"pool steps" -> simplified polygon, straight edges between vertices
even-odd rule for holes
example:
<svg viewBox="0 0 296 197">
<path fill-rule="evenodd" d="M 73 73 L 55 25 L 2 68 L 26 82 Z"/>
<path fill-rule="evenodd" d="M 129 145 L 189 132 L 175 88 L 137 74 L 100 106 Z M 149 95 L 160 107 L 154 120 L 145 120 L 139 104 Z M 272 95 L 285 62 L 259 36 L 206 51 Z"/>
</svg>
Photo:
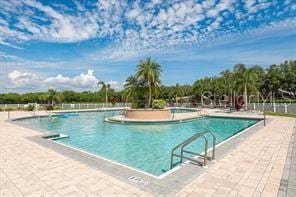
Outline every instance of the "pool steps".
<svg viewBox="0 0 296 197">
<path fill-rule="evenodd" d="M 216 141 L 216 137 L 211 131 L 207 130 L 201 133 L 198 133 L 192 136 L 185 140 L 181 143 L 173 148 L 171 152 L 171 162 L 170 169 L 171 169 L 175 166 L 174 161 L 174 157 L 176 157 L 180 158 L 180 161 L 178 163 L 182 164 L 184 159 L 188 160 L 197 164 L 201 164 L 202 163 L 195 159 L 190 157 L 184 156 L 184 152 L 185 153 L 198 156 L 199 157 L 203 158 L 204 162 L 203 160 L 202 166 L 205 168 L 207 168 L 207 164 L 208 160 L 215 162 L 215 151 Z M 204 151 L 204 155 L 190 151 L 184 150 L 185 147 L 200 138 L 204 139 L 205 144 Z M 208 140 L 206 136 L 206 134 L 210 134 L 211 135 L 213 140 L 212 151 L 212 157 L 208 157 Z M 176 154 L 175 151 L 180 149 L 180 154 Z"/>
<path fill-rule="evenodd" d="M 53 140 L 57 140 L 67 138 L 69 138 L 69 136 L 64 134 L 52 133 L 44 136 L 43 137 L 43 138 Z"/>
</svg>

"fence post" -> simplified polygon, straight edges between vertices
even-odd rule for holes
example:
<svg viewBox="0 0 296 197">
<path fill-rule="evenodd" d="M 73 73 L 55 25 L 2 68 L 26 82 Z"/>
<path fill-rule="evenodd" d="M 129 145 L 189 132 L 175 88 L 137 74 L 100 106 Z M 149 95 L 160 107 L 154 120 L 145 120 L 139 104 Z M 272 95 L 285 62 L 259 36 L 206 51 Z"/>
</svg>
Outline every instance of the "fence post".
<svg viewBox="0 0 296 197">
<path fill-rule="evenodd" d="M 34 103 L 33 116 L 37 116 L 36 115 L 37 104 L 35 103 Z"/>
<path fill-rule="evenodd" d="M 287 106 L 286 102 L 284 106 L 285 108 L 285 113 L 287 113 Z"/>
<path fill-rule="evenodd" d="M 253 105 L 254 111 L 256 111 L 256 106 L 254 102 Z"/>
<path fill-rule="evenodd" d="M 263 112 L 264 122 L 264 126 L 266 126 L 266 122 L 265 109 Z"/>
<path fill-rule="evenodd" d="M 277 104 L 273 103 L 273 111 L 276 112 L 276 105 Z"/>
</svg>

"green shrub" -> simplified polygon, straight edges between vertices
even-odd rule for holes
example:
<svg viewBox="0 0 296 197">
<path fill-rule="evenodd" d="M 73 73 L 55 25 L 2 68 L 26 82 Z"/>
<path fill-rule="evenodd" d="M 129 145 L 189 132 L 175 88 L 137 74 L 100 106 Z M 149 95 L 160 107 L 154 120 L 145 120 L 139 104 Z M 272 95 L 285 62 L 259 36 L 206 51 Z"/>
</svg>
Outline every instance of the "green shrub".
<svg viewBox="0 0 296 197">
<path fill-rule="evenodd" d="M 0 108 L 0 112 L 3 111 L 5 110 L 1 107 Z"/>
<path fill-rule="evenodd" d="M 25 109 L 28 111 L 33 111 L 35 107 L 33 104 L 29 104 Z"/>
<path fill-rule="evenodd" d="M 131 108 L 134 109 L 136 109 L 138 105 L 137 104 L 136 102 L 132 102 L 131 104 Z"/>
<path fill-rule="evenodd" d="M 55 108 L 51 105 L 47 105 L 46 108 L 46 110 L 53 110 Z"/>
<path fill-rule="evenodd" d="M 277 112 L 265 112 L 266 115 L 279 116 L 291 117 L 296 118 L 296 114 L 281 113 Z"/>
<path fill-rule="evenodd" d="M 8 107 L 3 109 L 6 111 L 13 111 L 17 109 L 12 107 Z"/>
<path fill-rule="evenodd" d="M 152 104 L 152 108 L 155 109 L 164 109 L 166 105 L 166 102 L 164 100 L 160 99 L 158 100 L 154 100 Z"/>
<path fill-rule="evenodd" d="M 53 109 L 56 110 L 61 110 L 61 107 L 59 106 L 54 106 Z"/>
</svg>

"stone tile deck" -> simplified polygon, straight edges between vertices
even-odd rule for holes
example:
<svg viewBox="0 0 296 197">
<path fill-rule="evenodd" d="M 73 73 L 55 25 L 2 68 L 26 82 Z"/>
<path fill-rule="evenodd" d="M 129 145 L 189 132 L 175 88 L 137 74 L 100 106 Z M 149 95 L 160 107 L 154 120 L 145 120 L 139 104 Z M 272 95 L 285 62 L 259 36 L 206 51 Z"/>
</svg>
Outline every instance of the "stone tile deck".
<svg viewBox="0 0 296 197">
<path fill-rule="evenodd" d="M 265 127 L 250 138 L 245 141 L 238 147 L 199 177 L 177 194 L 181 196 L 185 195 L 198 196 L 271 196 L 277 196 L 287 155 L 288 148 L 290 143 L 293 130 L 295 126 L 295 119 L 285 118 L 275 118 Z"/>
<path fill-rule="evenodd" d="M 31 141 L 26 138 L 36 135 L 41 135 L 38 132 L 3 121 L 4 114 L 1 115 L 0 129 L 0 196 L 113 196 L 117 195 L 124 196 L 147 196 L 151 195 L 127 183 L 118 180 L 102 172 L 89 167 L 74 160 L 66 157 Z"/>
<path fill-rule="evenodd" d="M 5 121 L 7 114 L 1 111 L 0 116 L 0 196 L 152 196 L 154 195 L 126 182 L 117 179 L 99 170 L 90 167 L 73 159 L 60 154 L 52 150 L 39 145 L 27 138 L 40 134 L 36 131 L 21 127 Z M 195 179 L 175 195 L 182 196 L 277 196 L 279 189 L 288 152 L 292 134 L 295 130 L 296 119 L 279 117 L 280 118 L 274 118 L 262 129 L 241 143 L 241 144 Z M 14 112 L 10 115 L 14 118 L 26 115 L 26 113 Z"/>
</svg>

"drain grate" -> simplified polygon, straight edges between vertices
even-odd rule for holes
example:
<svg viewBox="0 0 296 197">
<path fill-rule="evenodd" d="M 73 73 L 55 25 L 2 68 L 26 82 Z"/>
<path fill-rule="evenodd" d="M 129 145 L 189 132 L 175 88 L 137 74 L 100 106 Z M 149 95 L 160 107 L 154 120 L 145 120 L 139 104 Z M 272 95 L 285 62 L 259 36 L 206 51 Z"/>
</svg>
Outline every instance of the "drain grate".
<svg viewBox="0 0 296 197">
<path fill-rule="evenodd" d="M 132 176 L 127 179 L 135 183 L 142 185 L 147 185 L 149 182 L 143 180 L 143 179 L 133 176 Z"/>
</svg>

